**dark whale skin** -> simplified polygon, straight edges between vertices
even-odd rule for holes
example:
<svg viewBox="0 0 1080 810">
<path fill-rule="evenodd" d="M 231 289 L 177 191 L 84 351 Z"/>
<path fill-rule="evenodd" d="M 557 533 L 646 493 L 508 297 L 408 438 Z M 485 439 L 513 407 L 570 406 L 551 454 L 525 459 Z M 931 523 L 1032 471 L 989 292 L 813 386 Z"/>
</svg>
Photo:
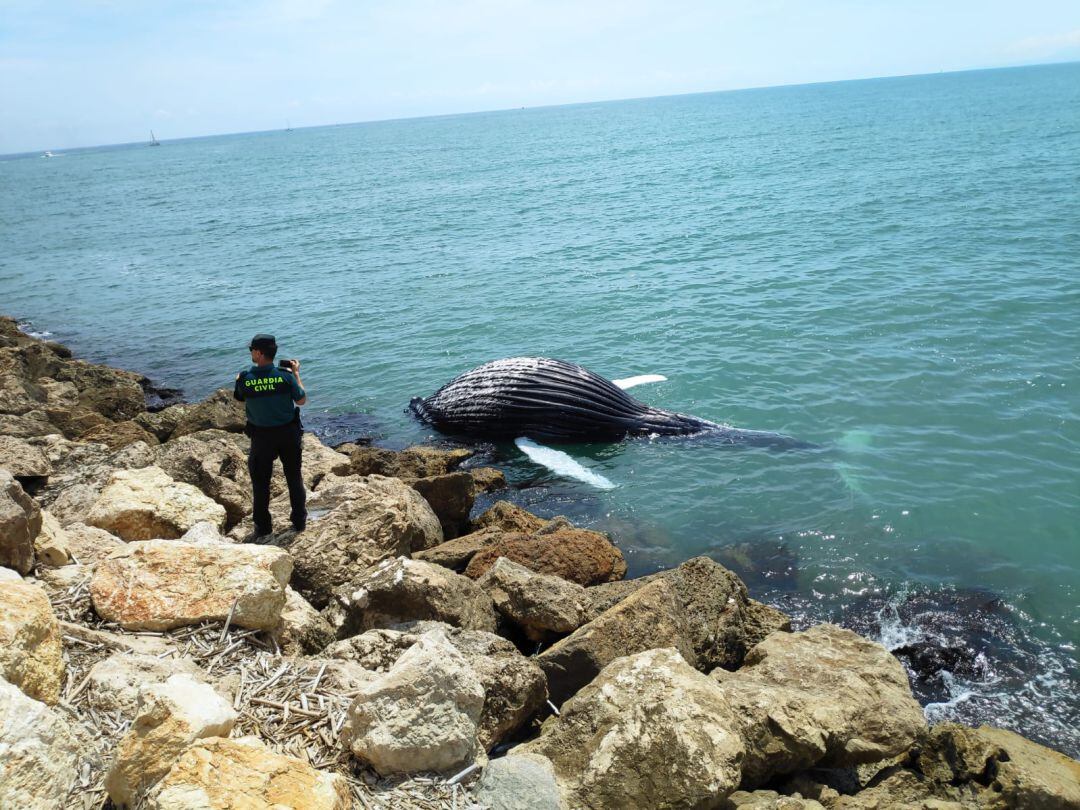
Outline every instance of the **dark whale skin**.
<svg viewBox="0 0 1080 810">
<path fill-rule="evenodd" d="M 790 447 L 806 445 L 779 434 L 738 429 L 683 414 L 650 407 L 632 397 L 610 381 L 577 364 L 549 358 L 517 357 L 488 362 L 458 376 L 427 398 L 414 398 L 408 407 L 423 422 L 446 434 L 496 440 L 526 437 L 549 442 L 612 442 L 634 436 L 675 436 L 710 435 L 724 443 Z"/>
</svg>

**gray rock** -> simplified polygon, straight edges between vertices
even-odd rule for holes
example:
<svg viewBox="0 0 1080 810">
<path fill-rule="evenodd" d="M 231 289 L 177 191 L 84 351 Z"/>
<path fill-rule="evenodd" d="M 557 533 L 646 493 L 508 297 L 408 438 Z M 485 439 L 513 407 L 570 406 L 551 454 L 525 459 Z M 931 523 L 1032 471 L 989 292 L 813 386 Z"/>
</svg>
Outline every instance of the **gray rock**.
<svg viewBox="0 0 1080 810">
<path fill-rule="evenodd" d="M 566 810 L 567 806 L 561 797 L 551 761 L 538 754 L 511 754 L 505 757 L 493 760 L 487 765 L 472 791 L 472 798 L 488 810 Z"/>
</svg>

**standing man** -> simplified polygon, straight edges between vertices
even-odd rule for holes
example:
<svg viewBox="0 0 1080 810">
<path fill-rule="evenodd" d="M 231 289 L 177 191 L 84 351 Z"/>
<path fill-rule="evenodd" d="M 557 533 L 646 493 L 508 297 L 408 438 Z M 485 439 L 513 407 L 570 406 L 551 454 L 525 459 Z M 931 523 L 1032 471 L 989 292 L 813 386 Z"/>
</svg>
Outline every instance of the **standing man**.
<svg viewBox="0 0 1080 810">
<path fill-rule="evenodd" d="M 283 360 L 276 368 L 273 362 L 278 351 L 274 335 L 260 333 L 254 336 L 249 345 L 252 366 L 237 375 L 234 388 L 234 398 L 245 403 L 247 422 L 245 430 L 251 441 L 248 463 L 253 492 L 253 518 L 256 538 L 272 533 L 272 522 L 269 510 L 270 487 L 274 458 L 280 458 L 288 487 L 291 509 L 290 520 L 295 531 L 303 531 L 306 525 L 306 494 L 301 472 L 303 428 L 300 419 L 300 407 L 308 400 L 299 376 L 299 360 Z"/>
</svg>

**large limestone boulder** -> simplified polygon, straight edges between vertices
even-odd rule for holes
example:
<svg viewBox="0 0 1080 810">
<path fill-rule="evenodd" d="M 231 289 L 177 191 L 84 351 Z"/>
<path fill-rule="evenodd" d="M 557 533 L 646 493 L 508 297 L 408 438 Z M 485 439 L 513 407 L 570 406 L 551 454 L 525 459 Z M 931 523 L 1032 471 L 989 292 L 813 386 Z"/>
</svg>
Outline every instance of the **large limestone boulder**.
<svg viewBox="0 0 1080 810">
<path fill-rule="evenodd" d="M 109 531 L 127 541 L 178 538 L 197 523 L 207 521 L 223 528 L 226 518 L 226 510 L 192 485 L 175 481 L 159 467 L 151 466 L 137 470 L 120 470 L 114 473 L 109 482 L 86 516 L 86 523 Z"/>
<path fill-rule="evenodd" d="M 515 754 L 540 754 L 551 761 L 565 801 L 569 807 L 610 808 L 722 808 L 725 797 L 739 787 L 744 746 L 733 711 L 716 683 L 694 669 L 674 649 L 656 649 L 616 659 L 590 684 L 563 705 L 560 717 L 547 721 L 540 737 L 515 750 Z"/>
<path fill-rule="evenodd" d="M 642 588 L 595 619 L 541 653 L 536 660 L 547 676 L 551 700 L 561 703 L 595 678 L 602 669 L 619 657 L 657 648 L 675 648 L 692 666 L 697 663 L 685 615 L 670 583 L 665 580 L 657 580 Z"/>
<path fill-rule="evenodd" d="M 11 568 L 22 574 L 28 574 L 33 568 L 35 560 L 34 544 L 42 525 L 41 511 L 35 500 L 25 493 L 22 487 L 9 471 L 0 468 L 0 566 Z"/>
<path fill-rule="evenodd" d="M 209 686 L 179 673 L 162 683 L 146 685 L 140 690 L 138 709 L 134 722 L 119 743 L 105 779 L 105 786 L 111 800 L 120 808 L 135 807 L 155 784 L 170 771 L 176 761 L 192 742 L 202 738 L 229 735 L 237 716 L 231 705 Z"/>
<path fill-rule="evenodd" d="M 76 522 L 86 522 L 87 514 L 117 470 L 133 470 L 150 466 L 154 461 L 154 452 L 145 443 L 137 442 L 114 451 L 99 443 L 79 443 L 62 440 L 43 447 L 54 469 L 45 487 L 36 493 L 37 500 L 54 514 L 63 526 Z"/>
<path fill-rule="evenodd" d="M 298 593 L 290 587 L 286 587 L 286 600 L 278 626 L 273 631 L 275 640 L 286 655 L 313 655 L 321 651 L 336 640 L 334 630 L 315 608 Z"/>
<path fill-rule="evenodd" d="M 184 675 L 198 682 L 206 682 L 206 674 L 192 659 L 184 657 L 161 658 L 151 655 L 121 650 L 98 662 L 87 672 L 89 703 L 96 711 L 118 716 L 123 721 L 133 721 L 138 712 L 140 694 L 144 687 L 163 683 L 175 675 Z"/>
<path fill-rule="evenodd" d="M 477 585 L 491 597 L 498 612 L 522 628 L 530 639 L 537 641 L 546 640 L 554 634 L 564 635 L 572 632 L 593 617 L 591 602 L 585 588 L 559 577 L 536 573 L 506 558 L 499 558 L 493 566 L 477 581 Z"/>
<path fill-rule="evenodd" d="M 544 673 L 532 659 L 524 657 L 511 642 L 491 633 L 455 628 L 436 622 L 415 622 L 403 630 L 377 629 L 336 643 L 327 648 L 326 654 L 342 660 L 354 662 L 373 672 L 388 672 L 405 652 L 417 643 L 423 634 L 432 630 L 440 630 L 464 658 L 480 682 L 484 692 L 484 703 L 478 723 L 478 738 L 482 747 L 487 751 L 519 729 L 544 706 L 547 695 Z"/>
<path fill-rule="evenodd" d="M 24 440 L 0 434 L 0 468 L 5 468 L 18 479 L 32 479 L 48 477 L 52 471 L 52 466 L 48 459 L 42 451 Z"/>
<path fill-rule="evenodd" d="M 469 531 L 469 515 L 475 499 L 475 485 L 473 477 L 467 472 L 459 471 L 417 479 L 411 482 L 412 486 L 429 504 L 439 519 L 445 538 L 451 539 Z"/>
<path fill-rule="evenodd" d="M 474 579 L 483 575 L 499 557 L 506 557 L 536 572 L 558 576 L 584 586 L 622 579 L 626 573 L 626 564 L 621 552 L 602 534 L 587 530 L 568 528 L 559 528 L 549 533 L 542 532 L 531 536 L 508 534 L 492 545 L 478 551 L 468 564 L 465 574 Z"/>
<path fill-rule="evenodd" d="M 366 570 L 351 582 L 338 588 L 324 614 L 340 640 L 373 628 L 388 627 L 405 622 L 419 620 L 441 621 L 460 628 L 495 632 L 496 616 L 492 600 L 469 579 L 441 567 L 403 557 L 388 560 Z"/>
<path fill-rule="evenodd" d="M 24 810 L 53 810 L 68 806 L 66 797 L 77 780 L 80 746 L 71 723 L 66 716 L 31 698 L 5 680 L 0 679 L 0 807 Z"/>
<path fill-rule="evenodd" d="M 104 619 L 116 622 L 127 630 L 162 630 L 209 621 L 222 621 L 231 615 L 232 623 L 245 628 L 272 630 L 277 626 L 285 603 L 285 590 L 292 568 L 288 554 L 279 548 L 266 546 L 193 544 L 180 541 L 153 540 L 130 543 L 97 566 L 90 584 L 90 592 L 96 612 Z"/>
<path fill-rule="evenodd" d="M 348 784 L 342 776 L 317 770 L 302 760 L 276 753 L 255 737 L 232 739 L 216 737 L 198 741 L 186 750 L 149 796 L 148 807 L 152 810 L 206 810 L 212 808 L 258 809 L 299 808 L 306 810 L 348 810 L 352 805 Z"/>
<path fill-rule="evenodd" d="M 51 705 L 58 702 L 64 679 L 64 667 L 61 634 L 57 619 L 45 592 L 35 584 L 21 581 L 11 581 L 0 584 L 0 673 L 6 681 L 20 688 L 30 697 Z"/>
<path fill-rule="evenodd" d="M 243 431 L 246 424 L 246 415 L 243 403 L 234 400 L 231 389 L 219 389 L 200 402 L 177 407 L 183 408 L 180 418 L 170 435 L 171 439 L 206 430 L 218 430 L 239 433 Z"/>
<path fill-rule="evenodd" d="M 288 547 L 296 562 L 293 586 L 315 606 L 321 608 L 327 605 L 335 588 L 344 584 L 371 565 L 439 543 L 442 535 L 438 521 L 428 505 L 415 491 L 396 479 L 372 476 L 362 479 L 339 479 L 323 483 L 308 503 L 309 519 L 307 530 L 294 538 Z"/>
<path fill-rule="evenodd" d="M 388 673 L 361 687 L 349 709 L 343 739 L 355 757 L 384 775 L 421 771 L 449 771 L 461 768 L 472 762 L 479 752 L 478 725 L 484 698 L 483 688 L 464 658 L 439 630 L 434 630 L 423 635 L 396 663 Z"/>
<path fill-rule="evenodd" d="M 60 382 L 72 382 L 78 390 L 80 405 L 98 413 L 110 420 L 120 422 L 132 419 L 145 410 L 145 393 L 142 385 L 143 377 L 135 373 L 79 360 L 70 360 L 59 365 L 50 376 Z"/>
<path fill-rule="evenodd" d="M 156 464 L 175 480 L 194 486 L 226 509 L 229 527 L 239 523 L 251 509 L 252 493 L 250 476 L 248 472 L 246 456 L 234 439 L 235 435 L 218 430 L 207 430 L 186 435 L 163 444 L 156 451 Z"/>
<path fill-rule="evenodd" d="M 732 673 L 718 667 L 710 676 L 719 684 L 738 717 L 740 732 L 746 742 L 747 753 L 743 768 L 744 786 L 758 786 L 775 776 L 814 767 L 846 767 L 890 758 L 908 749 L 927 726 L 921 708 L 911 694 L 907 676 L 900 662 L 881 646 L 842 628 L 825 624 L 797 633 L 774 633 L 749 652 L 742 668 Z"/>
<path fill-rule="evenodd" d="M 746 587 L 734 573 L 705 556 L 690 559 L 673 569 L 637 579 L 599 585 L 588 590 L 596 612 L 605 611 L 639 589 L 661 579 L 670 583 L 686 618 L 699 669 L 707 673 L 719 665 L 729 670 L 740 666 L 746 652 L 775 630 L 790 630 L 790 619 L 780 611 L 750 599 Z"/>
<path fill-rule="evenodd" d="M 973 730 L 950 722 L 933 727 L 920 743 L 918 757 L 919 770 L 933 786 L 933 795 L 969 801 L 982 808 L 1038 808 L 1048 810 L 1080 809 L 1080 762 L 1024 738 L 1008 730 L 984 726 Z"/>
</svg>

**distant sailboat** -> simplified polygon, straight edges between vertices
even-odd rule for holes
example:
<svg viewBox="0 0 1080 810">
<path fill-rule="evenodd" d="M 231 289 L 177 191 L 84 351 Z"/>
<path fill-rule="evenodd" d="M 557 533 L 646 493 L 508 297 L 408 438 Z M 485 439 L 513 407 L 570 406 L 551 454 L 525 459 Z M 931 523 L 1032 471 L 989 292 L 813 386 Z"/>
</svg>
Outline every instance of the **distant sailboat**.
<svg viewBox="0 0 1080 810">
<path fill-rule="evenodd" d="M 148 146 L 160 146 L 160 142 L 156 138 L 154 134 L 153 130 L 151 130 L 151 140 Z"/>
<path fill-rule="evenodd" d="M 291 122 L 287 119 L 287 125 L 285 129 L 286 132 L 291 132 L 294 130 L 291 126 Z"/>
</svg>

